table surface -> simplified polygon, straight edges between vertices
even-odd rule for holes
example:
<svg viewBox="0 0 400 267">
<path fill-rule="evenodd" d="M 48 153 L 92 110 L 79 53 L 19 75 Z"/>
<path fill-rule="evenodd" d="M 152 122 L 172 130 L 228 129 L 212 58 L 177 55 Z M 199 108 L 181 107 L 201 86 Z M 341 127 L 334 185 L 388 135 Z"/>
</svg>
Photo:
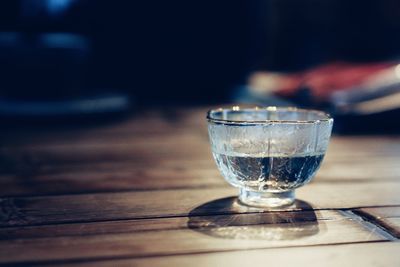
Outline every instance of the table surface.
<svg viewBox="0 0 400 267">
<path fill-rule="evenodd" d="M 242 206 L 236 201 L 237 190 L 226 183 L 220 175 L 211 156 L 204 115 L 207 108 L 144 110 L 127 119 L 109 123 L 87 125 L 83 127 L 53 127 L 49 129 L 2 129 L 0 148 L 0 263 L 9 266 L 207 266 L 223 265 L 245 266 L 249 263 L 255 266 L 322 266 L 400 266 L 400 153 L 400 136 L 333 136 L 321 169 L 312 182 L 298 190 L 295 206 L 285 210 L 264 210 Z"/>
</svg>

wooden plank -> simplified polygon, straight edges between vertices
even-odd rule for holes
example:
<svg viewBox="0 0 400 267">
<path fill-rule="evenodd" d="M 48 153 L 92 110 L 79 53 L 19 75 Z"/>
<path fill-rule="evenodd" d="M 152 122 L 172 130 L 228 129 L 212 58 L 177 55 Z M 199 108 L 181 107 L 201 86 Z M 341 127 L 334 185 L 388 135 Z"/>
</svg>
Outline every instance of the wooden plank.
<svg viewBox="0 0 400 267">
<path fill-rule="evenodd" d="M 363 208 L 357 210 L 354 212 L 372 222 L 381 226 L 394 236 L 400 239 L 400 206 L 395 206 L 391 207 L 367 208 Z"/>
<path fill-rule="evenodd" d="M 107 170 L 95 169 L 88 171 L 81 169 L 74 171 L 66 171 L 58 173 L 40 174 L 0 175 L 0 186 L 3 190 L 0 194 L 2 196 L 35 195 L 48 195 L 74 193 L 107 192 L 142 190 L 176 189 L 183 188 L 192 188 L 219 187 L 227 185 L 216 168 L 200 168 L 197 166 L 190 168 L 161 167 L 157 168 L 140 167 L 120 169 L 111 168 Z"/>
<path fill-rule="evenodd" d="M 24 158 L 23 154 L 13 157 L 10 153 L 3 163 L 3 168 L 0 174 L 17 174 L 24 170 L 28 173 L 39 174 L 57 174 L 67 172 L 77 172 L 81 171 L 86 172 L 90 171 L 93 172 L 132 170 L 137 168 L 144 167 L 151 162 L 145 158 L 122 159 L 117 161 L 91 162 L 86 161 L 80 162 L 54 162 L 38 158 Z M 345 177 L 347 172 L 350 177 L 356 176 L 360 178 L 364 177 L 371 177 L 376 176 L 375 172 L 383 171 L 381 178 L 385 179 L 385 176 L 396 177 L 396 173 L 399 169 L 400 162 L 398 158 L 389 159 L 387 158 L 378 161 L 364 160 L 360 159 L 355 162 L 344 161 L 340 162 L 332 161 L 327 156 L 323 162 L 321 168 L 317 173 L 326 178 L 333 178 L 336 176 Z M 217 169 L 211 154 L 207 153 L 201 158 L 181 158 L 167 157 L 158 159 L 154 157 L 154 164 L 161 168 L 173 168 L 177 169 L 188 168 Z M 363 172 L 359 173 L 359 170 L 365 170 L 367 167 L 369 171 L 367 173 Z M 374 175 L 369 174 L 370 170 Z M 384 171 L 386 167 L 389 171 Z"/>
<path fill-rule="evenodd" d="M 284 267 L 300 266 L 349 267 L 358 266 L 369 267 L 386 266 L 391 267 L 400 266 L 400 257 L 397 256 L 400 249 L 400 242 L 386 242 L 382 243 L 367 243 L 355 244 L 333 245 L 313 247 L 294 247 L 282 249 L 262 249 L 242 251 L 212 253 L 191 255 L 127 259 L 119 259 L 91 262 L 86 262 L 56 265 L 57 266 L 71 267 L 74 266 L 79 267 L 95 266 L 99 267 L 118 266 L 118 267 L 143 266 L 163 267 L 172 266 L 178 267 L 183 266 L 199 267 L 206 266 L 236 266 L 241 267 L 250 265 L 255 267 L 259 266 Z"/>
<path fill-rule="evenodd" d="M 64 145 L 52 145 L 47 148 L 42 148 L 36 144 L 33 150 L 21 151 L 3 148 L 0 154 L 0 185 L 3 189 L 0 196 L 37 195 L 100 192 L 111 192 L 133 190 L 191 188 L 223 186 L 224 182 L 220 177 L 212 158 L 207 139 L 187 137 L 189 143 L 197 144 L 193 152 L 193 145 L 179 145 L 180 137 L 176 136 L 154 144 L 154 138 L 146 139 L 138 139 L 132 144 L 126 146 L 122 143 L 115 147 L 107 142 L 95 145 L 82 145 L 78 143 L 71 147 Z M 376 161 L 377 155 L 358 158 L 353 155 L 349 149 L 338 150 L 329 152 L 321 167 L 314 182 L 368 182 L 395 181 L 400 181 L 400 168 L 399 157 L 391 156 Z M 364 139 L 364 143 L 374 143 L 375 138 Z M 351 149 L 351 139 L 346 138 L 346 143 Z M 332 141 L 340 144 L 343 140 L 339 138 Z M 388 139 L 391 145 L 394 140 Z M 184 147 L 179 150 L 175 147 Z"/>
<path fill-rule="evenodd" d="M 122 136 L 114 135 L 102 136 L 102 127 L 89 131 L 85 129 L 73 131 L 67 135 L 61 131 L 39 132 L 37 139 L 30 140 L 24 132 L 19 139 L 27 141 L 19 145 L 13 144 L 8 140 L 0 146 L 0 158 L 5 166 L 0 166 L 6 169 L 10 166 L 22 167 L 26 166 L 30 167 L 39 165 L 70 164 L 77 164 L 99 162 L 126 162 L 145 161 L 149 163 L 163 160 L 172 156 L 178 160 L 190 159 L 197 160 L 211 157 L 204 116 L 197 113 L 183 112 L 186 116 L 198 122 L 193 125 L 184 123 L 185 119 L 179 120 L 178 125 L 182 124 L 182 128 L 178 129 L 173 125 L 174 131 L 169 131 L 158 132 L 153 135 L 149 134 L 139 134 L 134 132 L 129 135 Z M 380 162 L 390 160 L 397 163 L 400 156 L 400 139 L 393 137 L 333 137 L 324 164 L 331 162 L 353 163 L 356 159 L 367 164 L 375 162 L 377 157 L 381 157 Z M 164 128 L 171 123 L 162 119 L 156 119 L 157 123 L 152 128 Z M 136 125 L 140 128 L 147 128 L 136 122 L 139 118 L 134 118 L 125 124 Z M 125 127 L 118 124 L 110 128 L 118 132 L 119 127 Z M 391 177 L 398 168 L 398 165 L 390 172 Z"/>
<path fill-rule="evenodd" d="M 106 141 L 92 143 L 90 136 L 84 139 L 76 139 L 71 143 L 63 143 L 53 144 L 44 142 L 28 144 L 20 147 L 10 146 L 2 146 L 0 150 L 2 158 L 13 157 L 28 157 L 35 158 L 41 161 L 50 162 L 61 162 L 66 163 L 80 161 L 96 161 L 99 154 L 109 155 L 108 159 L 112 160 L 119 159 L 134 159 L 138 152 L 152 155 L 156 158 L 163 155 L 172 153 L 183 158 L 190 154 L 192 158 L 196 158 L 205 156 L 209 157 L 210 153 L 209 143 L 206 132 L 200 135 L 188 134 L 183 135 L 178 133 L 169 136 L 159 135 L 152 137 L 131 138 L 127 140 L 118 140 L 118 142 Z M 343 146 L 338 138 L 333 138 L 328 150 L 326 160 L 329 161 L 349 162 L 347 161 L 355 162 L 355 159 L 365 161 L 376 161 L 376 158 L 371 158 L 373 155 L 389 159 L 400 158 L 400 148 L 399 141 L 393 141 L 381 142 L 380 146 L 372 146 L 368 143 L 379 143 L 381 139 L 371 138 L 358 145 L 352 143 L 356 139 L 348 139 Z M 74 160 L 74 156 L 80 158 Z M 49 155 L 56 157 L 52 159 Z"/>
<path fill-rule="evenodd" d="M 159 217 L 178 216 L 185 216 L 192 212 L 199 214 L 219 214 L 260 211 L 260 209 L 237 205 L 236 200 L 237 191 L 229 186 L 222 188 L 171 190 L 135 192 L 108 193 L 33 197 L 0 198 L 0 225 L 4 226 L 61 223 L 66 222 L 80 222 Z M 298 199 L 302 200 L 293 209 L 332 209 L 395 205 L 400 205 L 400 188 L 397 183 L 391 182 L 373 183 L 320 184 L 316 183 L 305 186 L 298 190 Z"/>
<path fill-rule="evenodd" d="M 339 181 L 347 182 L 350 181 L 358 181 L 362 182 L 367 181 L 374 181 L 378 182 L 385 180 L 400 181 L 400 157 L 392 160 L 382 160 L 368 161 L 358 160 L 355 162 L 351 161 L 343 162 L 330 162 L 329 159 L 323 162 L 320 169 L 317 174 L 318 182 Z"/>
<path fill-rule="evenodd" d="M 167 162 L 171 162 L 176 165 L 184 166 L 187 164 L 194 165 L 200 162 L 207 162 L 208 167 L 215 167 L 208 144 L 200 144 L 201 149 L 200 153 L 194 153 L 189 157 L 182 157 L 182 151 L 174 149 L 174 146 L 166 145 L 161 146 L 165 150 L 169 149 L 169 157 L 157 155 L 157 150 L 150 149 L 144 155 L 139 157 L 141 151 L 146 147 L 146 143 L 144 142 L 143 148 L 138 150 L 127 147 L 121 150 L 117 147 L 112 147 L 105 149 L 105 151 L 98 150 L 99 155 L 94 155 L 97 151 L 89 149 L 82 155 L 80 155 L 81 150 L 72 150 L 68 152 L 55 150 L 51 152 L 39 151 L 32 153 L 15 150 L 3 150 L 1 155 L 2 165 L 2 173 L 7 173 L 16 172 L 21 168 L 33 170 L 67 170 L 81 168 L 85 169 L 96 168 L 108 164 L 108 166 L 121 165 L 125 168 L 132 164 L 134 166 L 141 164 L 150 163 L 152 159 L 156 164 Z M 385 167 L 391 169 L 389 174 L 398 170 L 400 164 L 399 161 L 400 156 L 392 158 L 385 157 L 378 160 L 369 158 L 353 158 L 350 162 L 347 158 L 354 155 L 346 156 L 340 160 L 332 159 L 333 153 L 328 153 L 324 160 L 321 171 L 345 173 L 346 169 L 350 169 L 351 176 L 359 168 L 370 168 L 384 171 Z M 153 148 L 150 144 L 147 148 Z M 84 155 L 89 156 L 85 159 Z M 323 169 L 329 166 L 327 170 Z M 384 175 L 389 172 L 385 172 Z"/>
<path fill-rule="evenodd" d="M 49 154 L 54 154 L 59 157 L 63 156 L 68 160 L 68 155 L 79 155 L 82 151 L 88 155 L 92 155 L 96 153 L 108 153 L 113 150 L 115 154 L 129 155 L 129 151 L 134 155 L 136 151 L 141 151 L 145 150 L 163 154 L 167 149 L 170 152 L 178 154 L 187 151 L 185 145 L 189 145 L 199 151 L 193 151 L 193 156 L 200 155 L 209 157 L 209 144 L 206 132 L 199 134 L 190 133 L 188 134 L 177 132 L 171 135 L 165 135 L 161 134 L 151 137 L 137 137 L 133 136 L 125 140 L 118 138 L 116 142 L 111 140 L 104 140 L 93 142 L 93 138 L 89 135 L 84 138 L 75 138 L 72 142 L 66 143 L 61 142 L 54 144 L 44 141 L 41 143 L 30 143 L 19 147 L 2 145 L 0 150 L 2 157 L 7 158 L 7 156 L 18 160 L 18 157 L 27 157 L 30 155 L 39 159 Z M 352 138 L 346 140 L 345 145 L 341 144 L 343 140 L 337 137 L 332 139 L 331 144 L 328 150 L 326 161 L 331 162 L 335 161 L 344 162 L 348 162 L 348 158 L 353 162 L 363 161 L 376 162 L 376 158 L 368 158 L 372 155 L 381 156 L 385 158 L 396 158 L 400 157 L 400 150 L 399 141 L 386 140 L 386 141 L 376 138 L 371 138 L 358 145 L 352 144 L 358 140 Z M 372 146 L 368 143 L 379 143 L 380 146 Z M 90 156 L 86 161 L 91 160 Z"/>
<path fill-rule="evenodd" d="M 0 185 L 3 189 L 0 196 L 40 195 L 57 194 L 124 191 L 133 190 L 175 189 L 182 188 L 219 187 L 226 185 L 211 157 L 205 160 L 164 160 L 154 164 L 158 168 L 150 168 L 144 163 L 138 162 L 106 163 L 108 162 L 82 165 L 66 165 L 56 166 L 52 165 L 26 166 L 19 165 L 15 166 L 15 174 L 0 174 Z M 338 163 L 332 164 L 324 163 L 312 183 L 363 182 L 400 181 L 400 165 L 396 162 L 392 164 L 372 163 L 342 164 Z"/>
<path fill-rule="evenodd" d="M 20 149 L 16 148 L 0 148 L 0 155 L 3 162 L 14 162 L 17 164 L 22 161 L 30 161 L 30 163 L 40 163 L 53 164 L 62 163 L 103 162 L 108 161 L 108 162 L 140 160 L 147 160 L 147 162 L 156 161 L 160 159 L 173 156 L 181 159 L 188 158 L 199 159 L 210 156 L 210 148 L 208 143 L 203 143 L 199 142 L 194 139 L 186 143 L 179 140 L 180 136 L 176 136 L 169 141 L 163 141 L 158 143 L 144 140 L 135 142 L 115 144 L 106 143 L 89 145 L 91 144 L 78 144 L 75 146 L 64 145 L 59 145 L 52 147 L 36 147 L 32 148 L 26 147 Z"/>
<path fill-rule="evenodd" d="M 174 124 L 171 131 L 165 130 L 170 123 L 160 120 L 151 128 L 163 129 L 163 131 L 152 134 L 132 132 L 122 137 L 112 133 L 103 137 L 101 127 L 94 130 L 78 129 L 66 135 L 63 131 L 57 131 L 39 132 L 36 139 L 29 138 L 25 132 L 19 137 L 13 137 L 25 142 L 18 144 L 13 144 L 12 139 L 2 142 L 0 155 L 5 158 L 10 154 L 19 154 L 26 158 L 34 158 L 41 162 L 55 162 L 66 163 L 71 162 L 94 161 L 99 160 L 99 154 L 104 154 L 101 158 L 108 154 L 110 160 L 134 159 L 138 152 L 155 151 L 155 156 L 173 152 L 178 156 L 183 153 L 183 157 L 187 157 L 187 145 L 192 148 L 191 155 L 195 157 L 200 155 L 209 157 L 209 145 L 204 117 L 198 114 L 197 123 L 193 125 L 183 124 L 178 130 Z M 388 158 L 400 158 L 400 139 L 396 137 L 358 137 L 333 137 L 330 144 L 326 161 L 354 162 L 354 159 L 376 161 L 377 156 Z M 126 124 L 135 125 L 139 128 L 149 128 L 137 122 L 138 118 L 134 118 Z M 117 132 L 121 125 L 113 126 Z M 177 125 L 179 125 L 185 120 L 180 120 Z"/>
<path fill-rule="evenodd" d="M 11 133 L 1 132 L 3 139 L 0 152 L 3 156 L 8 154 L 19 153 L 25 158 L 35 159 L 40 162 L 51 163 L 80 163 L 78 162 L 133 160 L 138 157 L 151 156 L 153 160 L 171 153 L 176 157 L 185 158 L 189 157 L 196 158 L 209 157 L 207 134 L 205 115 L 208 107 L 186 109 L 160 109 L 144 111 L 128 120 L 91 127 L 55 129 L 51 128 L 44 130 L 31 130 L 28 135 L 25 129 L 18 131 L 18 129 Z M 381 157 L 398 159 L 400 155 L 400 137 L 373 137 L 355 136 L 353 137 L 333 137 L 326 160 L 327 161 L 345 161 L 363 160 L 376 161 L 377 156 Z M 192 148 L 191 153 L 187 153 L 187 147 Z M 156 153 L 145 154 L 152 150 Z"/>
<path fill-rule="evenodd" d="M 291 211 L 256 213 L 233 214 L 227 215 L 195 216 L 166 218 L 111 221 L 73 224 L 64 224 L 37 226 L 28 226 L 0 228 L 0 239 L 6 240 L 22 238 L 36 238 L 66 236 L 94 235 L 105 234 L 128 233 L 142 231 L 184 229 L 188 228 L 188 222 L 194 228 L 224 226 L 238 226 L 262 224 L 271 224 L 296 223 L 296 224 L 309 222 L 333 220 L 337 221 L 349 219 L 342 214 L 335 211 L 323 210 L 316 212 L 312 210 L 305 211 Z"/>
<path fill-rule="evenodd" d="M 91 123 L 79 124 L 61 124 L 19 125 L 11 126 L 4 130 L 0 133 L 2 145 L 14 145 L 18 146 L 35 143 L 53 143 L 86 142 L 101 142 L 128 138 L 132 136 L 146 136 L 176 134 L 178 132 L 186 132 L 199 133 L 199 129 L 204 129 L 206 133 L 206 122 L 205 115 L 208 109 L 207 107 L 193 108 L 189 108 L 185 107 L 184 109 L 166 109 L 142 110 L 132 114 L 130 117 L 108 121 Z"/>
<path fill-rule="evenodd" d="M 289 216 L 284 212 L 273 212 L 266 216 L 262 214 L 257 214 L 250 216 L 243 214 L 235 216 L 226 215 L 218 216 L 196 216 L 188 218 L 169 218 L 167 224 L 168 230 L 156 230 L 160 225 L 154 227 L 149 224 L 141 223 L 140 227 L 130 232 L 114 234 L 67 236 L 43 238 L 17 239 L 0 241 L 0 263 L 59 261 L 78 260 L 85 259 L 85 260 L 114 257 L 140 257 L 211 252 L 263 248 L 302 246 L 361 242 L 382 241 L 387 239 L 384 233 L 377 227 L 365 226 L 357 221 L 343 217 L 338 219 L 338 214 L 333 216 L 331 211 L 322 211 L 320 215 L 305 215 L 301 212 L 293 213 Z M 183 219 L 189 219 L 186 223 Z"/>
</svg>

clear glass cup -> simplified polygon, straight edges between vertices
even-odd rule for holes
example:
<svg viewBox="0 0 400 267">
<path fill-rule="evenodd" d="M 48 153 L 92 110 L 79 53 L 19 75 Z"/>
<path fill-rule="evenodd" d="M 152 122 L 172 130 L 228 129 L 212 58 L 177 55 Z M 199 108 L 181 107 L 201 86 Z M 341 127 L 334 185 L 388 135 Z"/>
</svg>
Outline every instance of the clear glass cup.
<svg viewBox="0 0 400 267">
<path fill-rule="evenodd" d="M 239 200 L 246 205 L 261 207 L 281 207 L 291 205 L 295 199 L 294 190 L 309 182 L 313 178 L 321 163 L 326 152 L 332 130 L 333 120 L 329 115 L 321 111 L 291 108 L 268 107 L 264 108 L 242 108 L 238 106 L 230 108 L 222 108 L 209 111 L 207 116 L 209 137 L 214 158 L 221 173 L 228 183 L 240 189 Z"/>
</svg>

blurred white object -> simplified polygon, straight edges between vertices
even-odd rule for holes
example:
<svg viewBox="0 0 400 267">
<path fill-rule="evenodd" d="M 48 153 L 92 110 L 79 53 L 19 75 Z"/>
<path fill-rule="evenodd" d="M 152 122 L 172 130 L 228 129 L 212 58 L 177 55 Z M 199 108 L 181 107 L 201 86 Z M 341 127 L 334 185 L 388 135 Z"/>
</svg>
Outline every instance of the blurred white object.
<svg viewBox="0 0 400 267">
<path fill-rule="evenodd" d="M 334 92 L 331 97 L 331 101 L 335 108 L 337 113 L 348 113 L 369 114 L 381 112 L 400 108 L 400 64 L 399 64 L 385 70 L 381 71 L 367 79 L 361 84 L 355 87 L 344 90 Z"/>
</svg>

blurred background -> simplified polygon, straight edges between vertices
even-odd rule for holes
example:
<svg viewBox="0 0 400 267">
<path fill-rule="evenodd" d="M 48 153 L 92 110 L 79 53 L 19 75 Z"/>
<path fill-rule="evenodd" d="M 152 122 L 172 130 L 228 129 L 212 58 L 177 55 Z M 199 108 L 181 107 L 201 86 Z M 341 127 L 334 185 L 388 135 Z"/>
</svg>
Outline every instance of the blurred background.
<svg viewBox="0 0 400 267">
<path fill-rule="evenodd" d="M 287 0 L 175 1 L 37 0 L 15 0 L 0 2 L 0 115 L 3 120 L 57 118 L 108 115 L 116 116 L 145 107 L 166 106 L 216 105 L 223 103 L 245 103 L 261 105 L 295 106 L 328 110 L 336 119 L 335 131 L 345 133 L 397 132 L 400 128 L 394 121 L 400 116 L 400 19 L 400 2 L 395 0 L 352 0 L 309 0 L 299 1 Z"/>
</svg>

